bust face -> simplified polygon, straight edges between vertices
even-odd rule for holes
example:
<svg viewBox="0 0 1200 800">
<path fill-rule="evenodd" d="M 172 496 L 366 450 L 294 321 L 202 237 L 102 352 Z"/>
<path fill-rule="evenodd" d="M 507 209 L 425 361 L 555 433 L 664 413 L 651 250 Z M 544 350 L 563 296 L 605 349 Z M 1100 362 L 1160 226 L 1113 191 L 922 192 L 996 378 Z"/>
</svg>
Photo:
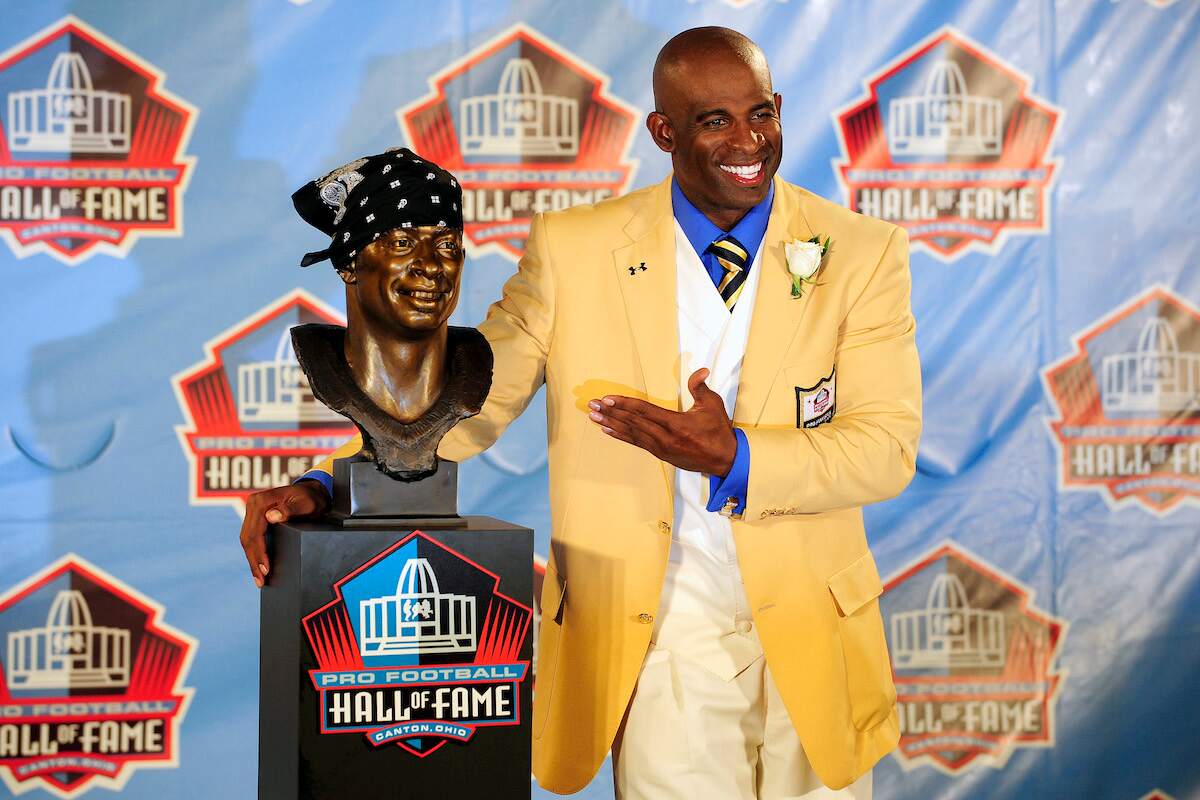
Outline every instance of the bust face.
<svg viewBox="0 0 1200 800">
<path fill-rule="evenodd" d="M 392 229 L 373 242 L 358 255 L 353 273 L 343 273 L 343 278 L 357 294 L 358 303 L 364 314 L 374 322 L 385 325 L 398 336 L 420 336 L 437 330 L 446 324 L 457 303 L 464 257 L 460 231 L 445 227 L 423 226 Z"/>
</svg>

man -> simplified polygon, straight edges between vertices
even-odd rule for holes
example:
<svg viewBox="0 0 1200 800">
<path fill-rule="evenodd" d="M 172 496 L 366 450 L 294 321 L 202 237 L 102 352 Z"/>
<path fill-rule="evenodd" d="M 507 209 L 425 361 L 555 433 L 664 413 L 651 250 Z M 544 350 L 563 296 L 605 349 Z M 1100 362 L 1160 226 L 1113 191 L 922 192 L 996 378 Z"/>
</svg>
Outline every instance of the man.
<svg viewBox="0 0 1200 800">
<path fill-rule="evenodd" d="M 764 56 L 750 40 L 728 29 L 700 28 L 677 35 L 660 52 L 654 71 L 655 111 L 646 119 L 651 136 L 672 159 L 673 178 L 616 200 L 535 217 L 522 264 L 480 327 L 496 355 L 495 381 L 481 414 L 451 430 L 438 453 L 455 461 L 487 448 L 546 383 L 553 539 L 543 595 L 534 719 L 534 771 L 543 787 L 568 794 L 588 783 L 612 747 L 617 794 L 624 798 L 791 798 L 870 795 L 870 769 L 899 739 L 895 695 L 877 599 L 882 587 L 864 535 L 860 507 L 899 494 L 913 474 L 920 423 L 920 390 L 904 231 L 845 209 L 773 177 L 783 153 L 779 109 Z M 277 521 L 326 503 L 315 481 L 251 498 L 243 538 L 252 570 L 263 575 L 262 520 Z M 798 250 L 816 236 L 833 240 L 819 271 L 795 296 L 784 244 Z"/>
</svg>

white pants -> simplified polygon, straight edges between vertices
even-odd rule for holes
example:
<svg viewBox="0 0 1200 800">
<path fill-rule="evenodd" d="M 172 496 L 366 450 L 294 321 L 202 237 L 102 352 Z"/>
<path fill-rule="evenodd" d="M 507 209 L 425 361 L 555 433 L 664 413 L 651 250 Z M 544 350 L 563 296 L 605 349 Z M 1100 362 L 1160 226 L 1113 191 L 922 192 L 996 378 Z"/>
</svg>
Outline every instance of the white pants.
<svg viewBox="0 0 1200 800">
<path fill-rule="evenodd" d="M 871 772 L 838 792 L 825 787 L 813 772 L 763 658 L 759 658 L 731 681 L 724 681 L 699 665 L 653 646 L 645 661 L 625 719 L 613 745 L 614 786 L 619 800 L 871 800 Z"/>
</svg>

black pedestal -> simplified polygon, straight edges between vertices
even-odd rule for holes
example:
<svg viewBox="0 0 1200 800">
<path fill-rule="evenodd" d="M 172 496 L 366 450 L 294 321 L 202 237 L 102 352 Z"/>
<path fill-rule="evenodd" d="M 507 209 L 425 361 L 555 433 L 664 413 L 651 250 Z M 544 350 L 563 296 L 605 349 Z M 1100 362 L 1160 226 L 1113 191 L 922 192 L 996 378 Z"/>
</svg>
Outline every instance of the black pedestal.
<svg viewBox="0 0 1200 800">
<path fill-rule="evenodd" d="M 259 798 L 301 798 L 524 798 L 530 798 L 532 610 L 532 530 L 485 517 L 410 520 L 331 517 L 328 521 L 285 524 L 271 528 L 271 578 L 261 594 Z"/>
</svg>

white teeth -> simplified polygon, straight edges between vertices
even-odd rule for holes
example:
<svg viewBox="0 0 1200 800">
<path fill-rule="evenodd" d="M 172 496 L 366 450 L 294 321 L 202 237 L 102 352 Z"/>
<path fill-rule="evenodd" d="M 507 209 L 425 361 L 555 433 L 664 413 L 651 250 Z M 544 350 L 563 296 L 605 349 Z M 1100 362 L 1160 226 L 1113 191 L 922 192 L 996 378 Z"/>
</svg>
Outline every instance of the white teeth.
<svg viewBox="0 0 1200 800">
<path fill-rule="evenodd" d="M 758 162 L 757 164 L 745 166 L 726 165 L 722 164 L 720 168 L 725 171 L 743 178 L 752 178 L 758 175 L 762 166 L 762 162 Z"/>
<path fill-rule="evenodd" d="M 431 300 L 437 299 L 441 294 L 436 292 L 415 291 L 411 291 L 407 293 L 413 297 L 418 299 Z"/>
</svg>

